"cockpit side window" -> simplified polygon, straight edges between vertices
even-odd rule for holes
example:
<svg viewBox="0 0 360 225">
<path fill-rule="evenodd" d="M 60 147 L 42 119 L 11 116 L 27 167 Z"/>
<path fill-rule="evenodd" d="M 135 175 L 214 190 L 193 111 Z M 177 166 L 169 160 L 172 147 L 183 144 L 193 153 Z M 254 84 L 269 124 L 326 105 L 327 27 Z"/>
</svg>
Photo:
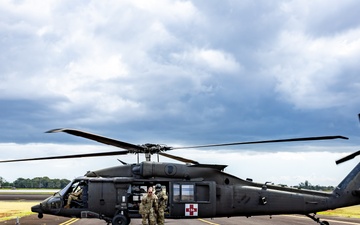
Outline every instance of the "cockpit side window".
<svg viewBox="0 0 360 225">
<path fill-rule="evenodd" d="M 65 204 L 64 208 L 87 208 L 88 200 L 88 185 L 87 181 L 81 180 L 77 180 L 72 183 L 67 190 L 64 190 L 64 192 L 63 199 Z"/>
<path fill-rule="evenodd" d="M 60 195 L 63 196 L 67 193 L 72 184 L 72 182 L 70 182 L 70 183 L 65 186 L 67 187 L 65 187 L 61 190 L 59 192 Z"/>
</svg>

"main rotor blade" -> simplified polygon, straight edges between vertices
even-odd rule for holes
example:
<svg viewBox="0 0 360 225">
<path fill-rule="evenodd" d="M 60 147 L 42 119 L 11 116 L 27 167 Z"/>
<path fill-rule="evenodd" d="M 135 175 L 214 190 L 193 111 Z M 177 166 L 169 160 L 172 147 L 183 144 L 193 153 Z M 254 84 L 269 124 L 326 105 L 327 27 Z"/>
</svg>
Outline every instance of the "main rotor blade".
<svg viewBox="0 0 360 225">
<path fill-rule="evenodd" d="M 165 153 L 161 152 L 159 154 L 165 157 L 167 157 L 181 162 L 188 163 L 197 164 L 195 165 L 199 164 L 199 162 L 189 159 L 188 159 L 181 157 Z"/>
<path fill-rule="evenodd" d="M 125 149 L 132 153 L 139 153 L 143 152 L 144 148 L 140 146 L 117 140 L 109 138 L 94 134 L 74 129 L 61 128 L 59 129 L 55 129 L 47 131 L 46 133 L 51 133 L 64 132 L 73 135 L 78 136 L 92 140 L 102 143 Z"/>
<path fill-rule="evenodd" d="M 359 155 L 360 155 L 360 150 L 356 152 L 342 158 L 336 161 L 336 163 L 337 165 L 344 162 L 348 161 L 354 158 Z"/>
<path fill-rule="evenodd" d="M 287 142 L 306 141 L 326 140 L 335 139 L 348 139 L 347 137 L 341 136 L 320 136 L 318 137 L 309 137 L 301 138 L 281 139 L 274 140 L 256 141 L 242 142 L 228 143 L 218 144 L 202 145 L 186 147 L 174 147 L 171 149 L 183 149 L 198 148 L 215 147 L 226 146 L 237 145 L 256 144 L 270 143 Z"/>
<path fill-rule="evenodd" d="M 32 158 L 22 159 L 8 160 L 4 160 L 0 161 L 0 163 L 16 162 L 27 161 L 49 160 L 52 159 L 61 159 L 80 158 L 90 157 L 107 156 L 122 155 L 130 153 L 127 151 L 113 151 L 111 152 L 94 153 L 82 154 L 69 155 L 59 156 L 52 156 L 48 157 Z"/>
</svg>

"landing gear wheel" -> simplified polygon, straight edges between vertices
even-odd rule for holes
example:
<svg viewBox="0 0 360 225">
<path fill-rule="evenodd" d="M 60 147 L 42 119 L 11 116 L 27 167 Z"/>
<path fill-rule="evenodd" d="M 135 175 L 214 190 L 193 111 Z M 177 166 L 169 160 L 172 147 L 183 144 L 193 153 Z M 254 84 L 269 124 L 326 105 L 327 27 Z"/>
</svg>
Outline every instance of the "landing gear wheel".
<svg viewBox="0 0 360 225">
<path fill-rule="evenodd" d="M 312 214 L 314 215 L 307 214 L 305 215 L 321 225 L 329 225 L 329 222 L 325 221 L 321 221 L 320 219 L 316 217 L 316 213 Z"/>
<path fill-rule="evenodd" d="M 130 223 L 128 219 L 124 215 L 118 214 L 120 215 L 116 215 L 112 220 L 112 225 L 128 225 Z"/>
</svg>

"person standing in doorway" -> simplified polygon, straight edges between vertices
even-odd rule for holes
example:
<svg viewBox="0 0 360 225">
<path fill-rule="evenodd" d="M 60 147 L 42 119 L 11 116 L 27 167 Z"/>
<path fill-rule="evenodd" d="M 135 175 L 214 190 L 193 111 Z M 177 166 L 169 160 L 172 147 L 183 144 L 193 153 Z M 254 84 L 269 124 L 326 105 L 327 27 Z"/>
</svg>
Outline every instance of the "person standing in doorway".
<svg viewBox="0 0 360 225">
<path fill-rule="evenodd" d="M 167 203 L 168 197 L 165 192 L 165 191 L 162 190 L 162 188 L 161 184 L 156 184 L 155 189 L 156 192 L 155 193 L 158 199 L 158 206 L 157 215 L 156 220 L 157 218 L 157 224 L 160 225 L 164 225 L 165 222 L 164 213 L 167 206 Z"/>
<path fill-rule="evenodd" d="M 149 224 L 150 225 L 155 225 L 156 223 L 156 213 L 158 210 L 158 201 L 157 197 L 153 192 L 153 188 L 151 187 L 149 187 L 146 195 L 144 196 L 143 197 L 141 201 L 139 213 L 142 215 L 142 224 L 145 225 Z"/>
</svg>

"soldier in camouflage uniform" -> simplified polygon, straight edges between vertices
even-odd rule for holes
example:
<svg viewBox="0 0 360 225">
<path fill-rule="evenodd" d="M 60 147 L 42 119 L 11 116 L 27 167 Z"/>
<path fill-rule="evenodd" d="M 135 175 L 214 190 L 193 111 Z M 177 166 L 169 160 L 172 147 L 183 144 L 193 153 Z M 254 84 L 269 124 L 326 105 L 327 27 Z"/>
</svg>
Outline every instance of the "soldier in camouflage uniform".
<svg viewBox="0 0 360 225">
<path fill-rule="evenodd" d="M 162 191 L 162 187 L 161 184 L 156 184 L 155 188 L 156 192 L 155 193 L 158 199 L 158 203 L 157 220 L 157 224 L 160 225 L 164 225 L 165 221 L 164 214 L 164 212 L 167 206 L 167 201 L 168 197 L 164 191 Z"/>
<path fill-rule="evenodd" d="M 154 194 L 153 193 L 153 188 L 149 186 L 147 195 L 143 196 L 142 200 L 141 201 L 139 213 L 142 215 L 142 224 L 145 225 L 149 223 L 149 225 L 155 225 L 156 223 L 156 213 L 158 210 L 158 200 L 156 195 Z"/>
</svg>

